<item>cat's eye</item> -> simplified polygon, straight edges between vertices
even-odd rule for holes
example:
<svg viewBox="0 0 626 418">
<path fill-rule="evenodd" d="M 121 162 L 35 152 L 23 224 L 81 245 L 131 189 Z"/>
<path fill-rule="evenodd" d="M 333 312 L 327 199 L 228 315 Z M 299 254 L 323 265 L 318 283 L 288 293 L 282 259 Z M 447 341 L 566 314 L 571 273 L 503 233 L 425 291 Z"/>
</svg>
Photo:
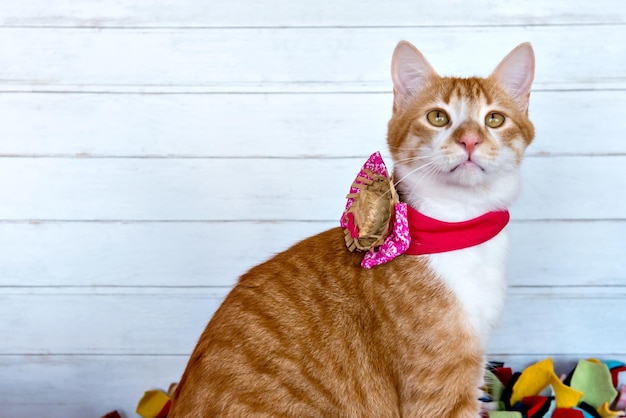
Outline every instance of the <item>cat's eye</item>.
<svg viewBox="0 0 626 418">
<path fill-rule="evenodd" d="M 430 123 L 434 126 L 438 127 L 442 127 L 448 124 L 449 122 L 449 118 L 447 114 L 443 111 L 441 110 L 432 110 L 427 114 L 427 118 Z"/>
<path fill-rule="evenodd" d="M 486 114 L 485 121 L 486 125 L 492 128 L 496 128 L 501 126 L 504 122 L 505 118 L 502 114 L 494 112 L 493 112 Z"/>
</svg>

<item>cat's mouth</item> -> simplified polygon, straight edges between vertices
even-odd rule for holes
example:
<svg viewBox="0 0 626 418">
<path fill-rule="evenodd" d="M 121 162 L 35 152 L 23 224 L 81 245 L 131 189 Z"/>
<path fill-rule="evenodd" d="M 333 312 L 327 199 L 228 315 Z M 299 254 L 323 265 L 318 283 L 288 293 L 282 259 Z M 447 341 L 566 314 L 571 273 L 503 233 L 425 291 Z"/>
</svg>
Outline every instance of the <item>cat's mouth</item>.
<svg viewBox="0 0 626 418">
<path fill-rule="evenodd" d="M 483 172 L 486 170 L 474 161 L 473 161 L 469 159 L 462 163 L 455 166 L 450 172 L 454 172 L 458 170 L 469 170 L 478 169 L 482 171 Z"/>
</svg>

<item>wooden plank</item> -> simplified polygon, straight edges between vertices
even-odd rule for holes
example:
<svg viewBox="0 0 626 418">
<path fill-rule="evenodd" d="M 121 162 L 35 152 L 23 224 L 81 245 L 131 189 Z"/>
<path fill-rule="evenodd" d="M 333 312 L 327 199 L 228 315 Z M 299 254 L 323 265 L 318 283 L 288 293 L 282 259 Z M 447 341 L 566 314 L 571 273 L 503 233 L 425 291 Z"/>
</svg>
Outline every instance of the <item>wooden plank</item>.
<svg viewBox="0 0 626 418">
<path fill-rule="evenodd" d="M 257 88 L 280 91 L 289 86 L 307 86 L 317 91 L 335 91 L 343 89 L 390 90 L 389 66 L 392 50 L 398 41 L 407 38 L 417 45 L 441 74 L 487 75 L 510 49 L 524 41 L 535 42 L 537 60 L 536 89 L 626 88 L 626 78 L 623 69 L 626 51 L 620 43 L 606 44 L 605 39 L 626 39 L 626 25 L 606 25 L 573 29 L 566 26 L 547 27 L 539 26 L 526 27 L 382 28 L 220 29 L 108 29 L 0 28 L 0 43 L 8 46 L 0 51 L 2 89 L 83 91 L 91 89 L 106 91 L 110 86 L 125 91 L 165 91 L 173 87 L 183 91 L 199 88 L 209 91 L 248 91 Z"/>
<path fill-rule="evenodd" d="M 488 352 L 493 353 L 518 354 L 531 354 L 539 356 L 548 356 L 552 354 L 569 355 L 580 353 L 596 353 L 598 357 L 615 356 L 621 358 L 626 357 L 626 349 L 622 340 L 614 338 L 618 330 L 616 324 L 622 310 L 626 287 L 612 287 L 553 288 L 548 287 L 538 288 L 518 288 L 510 289 L 503 317 L 490 342 Z"/>
<path fill-rule="evenodd" d="M 13 331 L 0 348 L 0 354 L 19 354 L 180 355 L 189 355 L 204 327 L 226 293 L 227 289 L 196 289 L 78 289 L 64 288 L 24 289 L 2 288 L 0 292 L 0 321 Z M 614 337 L 616 320 L 622 313 L 626 287 L 537 288 L 510 288 L 503 319 L 489 342 L 489 352 L 497 354 L 542 356 L 551 354 L 570 355 L 581 353 L 596 353 L 600 356 L 609 355 L 626 355 L 623 341 Z"/>
<path fill-rule="evenodd" d="M 521 3 L 511 0 L 482 0 L 470 2 L 443 2 L 434 7 L 403 0 L 390 0 L 385 2 L 348 0 L 325 2 L 302 0 L 296 3 L 286 3 L 280 0 L 252 0 L 233 2 L 201 2 L 190 0 L 180 0 L 174 3 L 165 0 L 147 1 L 92 0 L 77 2 L 54 0 L 43 2 L 36 0 L 4 0 L 0 5 L 0 26 L 69 26 L 92 27 L 163 26 L 208 27 L 251 26 L 255 27 L 290 26 L 443 26 L 469 25 L 473 26 L 508 25 L 604 23 L 626 23 L 626 11 L 619 0 L 601 0 L 592 3 L 584 0 L 555 0 L 548 3 L 540 0 L 532 0 Z M 475 11 L 488 11 L 481 14 Z"/>
<path fill-rule="evenodd" d="M 190 353 L 206 324 L 227 293 L 227 288 L 206 289 L 186 288 L 171 289 L 43 288 L 38 289 L 0 288 L 0 319 L 11 334 L 4 337 L 0 350 L 0 355 L 26 354 L 33 355 L 61 354 L 100 355 L 186 355 Z"/>
<path fill-rule="evenodd" d="M 11 250 L 0 251 L 0 275 L 4 286 L 231 286 L 242 273 L 302 239 L 338 224 L 334 223 L 275 223 L 271 222 L 255 223 L 228 222 L 222 223 L 45 223 L 38 224 L 20 223 L 0 223 L 0 248 Z"/>
<path fill-rule="evenodd" d="M 135 409 L 144 392 L 153 389 L 167 390 L 170 383 L 179 380 L 187 361 L 187 356 L 42 356 L 0 356 L 0 387 L 1 391 L 0 402 L 3 417 L 23 418 L 32 417 L 95 418 L 117 409 L 123 417 L 136 417 Z"/>
<path fill-rule="evenodd" d="M 556 222 L 528 222 L 512 223 L 510 227 L 511 249 L 509 260 L 509 283 L 513 286 L 626 286 L 626 260 L 623 256 L 623 252 L 626 247 L 626 221 Z"/>
<path fill-rule="evenodd" d="M 392 94 L 176 94 L 154 95 L 130 94 L 104 94 L 0 93 L 0 137 L 7 139 L 0 144 L 0 155 L 139 156 L 268 157 L 366 157 L 369 145 L 383 147 L 387 123 L 391 113 Z M 626 143 L 620 134 L 626 131 L 626 96 L 623 91 L 538 92 L 532 94 L 530 115 L 536 126 L 536 140 L 528 151 L 529 155 L 626 153 Z M 611 123 L 591 123 L 597 116 Z"/>
<path fill-rule="evenodd" d="M 168 221 L 193 220 L 255 220 L 336 221 L 343 210 L 347 190 L 364 159 L 110 159 L 6 158 L 0 166 L 0 195 L 11 196 L 0 207 L 0 220 L 127 220 Z M 525 188 L 521 198 L 511 209 L 515 220 L 576 219 L 622 219 L 626 209 L 624 168 L 626 156 L 530 158 L 523 165 Z"/>
<path fill-rule="evenodd" d="M 2 395 L 1 402 L 3 416 L 16 418 L 27 417 L 53 417 L 74 418 L 97 417 L 116 409 L 124 416 L 130 417 L 134 415 L 135 408 L 144 391 L 152 389 L 166 390 L 170 382 L 177 381 L 182 373 L 187 360 L 185 356 L 0 356 L 0 370 Z M 580 358 L 598 357 L 598 353 L 580 353 L 573 355 L 553 355 L 557 374 L 568 373 Z M 516 371 L 522 371 L 526 366 L 545 358 L 537 355 L 525 355 L 521 356 L 504 356 L 488 357 L 489 360 L 503 360 Z M 626 356 L 622 355 L 621 360 L 624 361 Z"/>
<path fill-rule="evenodd" d="M 337 225 L 336 222 L 248 223 L 244 222 L 210 223 L 98 223 L 0 223 L 0 271 L 3 286 L 183 286 L 232 286 L 238 277 L 250 268 L 308 236 Z M 626 261 L 622 255 L 626 242 L 626 221 L 554 222 L 513 222 L 510 226 L 511 246 L 508 279 L 510 286 L 623 286 L 626 279 Z"/>
<path fill-rule="evenodd" d="M 319 157 L 368 156 L 362 150 L 363 144 L 384 144 L 388 119 L 391 114 L 392 94 L 168 94 L 164 95 L 118 94 L 24 94 L 0 93 L 0 135 L 8 140 L 0 143 L 0 155 L 94 155 L 133 156 L 278 157 Z"/>
</svg>

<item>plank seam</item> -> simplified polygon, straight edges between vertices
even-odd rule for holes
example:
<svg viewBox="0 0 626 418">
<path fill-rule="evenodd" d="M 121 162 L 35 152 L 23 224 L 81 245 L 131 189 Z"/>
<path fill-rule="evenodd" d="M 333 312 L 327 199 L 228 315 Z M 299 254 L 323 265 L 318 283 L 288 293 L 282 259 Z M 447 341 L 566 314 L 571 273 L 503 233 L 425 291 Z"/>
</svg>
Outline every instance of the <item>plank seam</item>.
<svg viewBox="0 0 626 418">
<path fill-rule="evenodd" d="M 344 160 L 365 159 L 369 156 L 365 154 L 345 155 L 341 156 L 317 155 L 297 155 L 291 156 L 257 155 L 246 156 L 226 155 L 221 156 L 205 155 L 177 154 L 153 154 L 135 155 L 131 154 L 127 155 L 80 153 L 35 154 L 6 154 L 0 153 L 0 159 L 64 159 L 125 160 Z M 610 157 L 626 157 L 626 151 L 622 152 L 583 152 L 579 153 L 557 152 L 539 152 L 535 153 L 531 152 L 527 153 L 524 158 L 569 158 Z"/>
<path fill-rule="evenodd" d="M 0 29 L 25 29 L 80 30 L 98 31 L 103 30 L 121 31 L 132 30 L 167 31 L 173 30 L 190 31 L 235 30 L 324 30 L 335 29 L 339 30 L 354 29 L 360 30 L 397 29 L 446 29 L 457 28 L 464 29 L 487 28 L 503 28 L 507 29 L 514 28 L 555 28 L 570 27 L 576 28 L 585 27 L 619 27 L 626 26 L 626 22 L 589 21 L 590 22 L 575 21 L 558 23 L 528 22 L 497 24 L 490 23 L 464 24 L 436 24 L 354 25 L 238 25 L 113 25 L 102 24 L 98 25 L 90 24 L 78 25 L 74 24 L 60 25 L 24 24 L 6 24 L 0 25 Z"/>
<path fill-rule="evenodd" d="M 320 224 L 338 223 L 337 219 L 277 219 L 273 220 L 263 219 L 168 219 L 0 219 L 0 224 L 28 224 L 32 225 L 53 224 L 196 224 L 200 223 L 207 224 L 222 224 L 226 223 L 239 224 Z M 514 219 L 510 222 L 519 224 L 532 223 L 616 223 L 625 222 L 626 218 L 564 218 L 522 219 Z"/>
<path fill-rule="evenodd" d="M 252 87 L 248 86 L 234 87 L 230 86 L 210 87 L 202 85 L 187 86 L 167 85 L 125 85 L 121 86 L 113 85 L 98 86 L 94 85 L 87 86 L 51 85 L 43 86 L 36 81 L 31 85 L 10 87 L 6 84 L 0 86 L 0 94 L 76 94 L 111 95 L 285 95 L 318 94 L 322 95 L 333 94 L 379 94 L 392 95 L 391 85 L 379 88 L 373 88 L 369 85 L 355 86 L 351 84 L 343 85 L 336 83 L 332 83 L 333 89 L 326 89 L 326 83 L 300 85 L 296 83 L 286 83 L 282 88 L 262 86 Z M 573 83 L 564 85 L 559 88 L 551 87 L 540 87 L 533 89 L 531 93 L 548 92 L 619 92 L 626 91 L 622 81 L 610 82 L 599 80 L 588 84 L 597 84 L 593 87 L 581 87 Z"/>
</svg>

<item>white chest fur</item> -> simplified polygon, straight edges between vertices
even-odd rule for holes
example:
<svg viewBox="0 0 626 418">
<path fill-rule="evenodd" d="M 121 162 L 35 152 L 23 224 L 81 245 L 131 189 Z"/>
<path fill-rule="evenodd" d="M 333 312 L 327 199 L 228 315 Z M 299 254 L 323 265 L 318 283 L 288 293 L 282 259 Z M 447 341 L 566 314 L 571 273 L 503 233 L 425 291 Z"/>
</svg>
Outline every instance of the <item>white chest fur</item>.
<svg viewBox="0 0 626 418">
<path fill-rule="evenodd" d="M 475 329 L 484 345 L 491 331 L 497 323 L 504 306 L 506 287 L 505 273 L 508 248 L 508 237 L 506 231 L 503 231 L 487 242 L 480 245 L 460 250 L 443 253 L 429 255 L 429 264 L 433 271 L 440 276 L 460 301 L 464 309 L 469 325 Z"/>
</svg>

